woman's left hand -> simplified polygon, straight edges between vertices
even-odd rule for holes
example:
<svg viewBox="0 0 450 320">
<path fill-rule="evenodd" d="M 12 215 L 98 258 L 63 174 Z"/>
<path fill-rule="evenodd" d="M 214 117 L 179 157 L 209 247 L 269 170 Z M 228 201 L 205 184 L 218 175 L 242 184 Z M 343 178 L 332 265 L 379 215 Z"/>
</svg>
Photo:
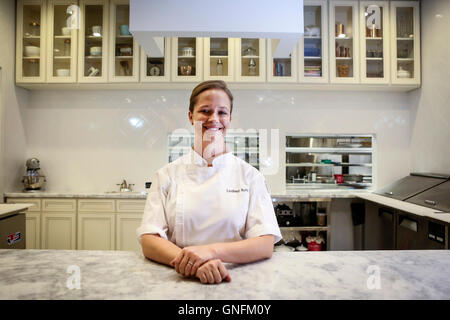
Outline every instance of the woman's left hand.
<svg viewBox="0 0 450 320">
<path fill-rule="evenodd" d="M 215 258 L 215 252 L 214 248 L 210 245 L 204 245 L 202 246 L 192 246 L 183 248 L 179 254 L 172 260 L 170 264 L 175 268 L 176 272 L 181 274 L 185 276 L 192 276 L 196 275 L 197 270 L 201 265 L 207 261 Z"/>
</svg>

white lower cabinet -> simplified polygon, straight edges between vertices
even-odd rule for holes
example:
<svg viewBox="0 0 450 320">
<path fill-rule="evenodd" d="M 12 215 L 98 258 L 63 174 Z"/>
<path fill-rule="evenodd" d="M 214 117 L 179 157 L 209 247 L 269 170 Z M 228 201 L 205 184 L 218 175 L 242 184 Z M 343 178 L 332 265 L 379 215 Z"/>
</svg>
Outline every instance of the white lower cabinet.
<svg viewBox="0 0 450 320">
<path fill-rule="evenodd" d="M 40 220 L 41 215 L 40 213 L 32 212 L 26 212 L 26 249 L 40 249 L 40 238 L 41 240 L 40 233 L 40 225 L 41 227 Z"/>
<path fill-rule="evenodd" d="M 140 226 L 142 218 L 142 214 L 134 213 L 120 213 L 116 215 L 117 219 L 116 230 L 116 250 L 130 251 L 141 252 L 141 246 L 140 246 L 136 236 L 136 229 Z"/>
<path fill-rule="evenodd" d="M 6 203 L 31 203 L 35 205 L 26 211 L 26 249 L 98 250 L 117 250 L 141 252 L 141 248 L 136 236 L 136 230 L 141 222 L 146 199 L 96 199 L 26 198 L 7 198 Z"/>
<path fill-rule="evenodd" d="M 91 212 L 89 213 L 78 213 L 78 234 L 77 249 L 82 250 L 115 250 L 115 213 L 105 213 Z"/>
<path fill-rule="evenodd" d="M 42 234 L 41 249 L 51 249 L 74 250 L 76 249 L 76 212 L 42 212 Z"/>
</svg>

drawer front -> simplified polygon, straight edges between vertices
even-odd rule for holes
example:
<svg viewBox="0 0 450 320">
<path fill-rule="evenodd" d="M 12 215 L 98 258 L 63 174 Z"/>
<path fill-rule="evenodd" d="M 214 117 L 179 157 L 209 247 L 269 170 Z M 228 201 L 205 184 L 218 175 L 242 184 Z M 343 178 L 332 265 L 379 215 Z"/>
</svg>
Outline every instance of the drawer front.
<svg viewBox="0 0 450 320">
<path fill-rule="evenodd" d="M 7 198 L 6 202 L 11 204 L 15 204 L 26 203 L 34 204 L 35 205 L 29 208 L 28 208 L 27 212 L 37 212 L 41 211 L 41 199 L 31 198 Z"/>
<path fill-rule="evenodd" d="M 104 199 L 81 199 L 79 200 L 78 201 L 78 212 L 115 212 L 115 204 L 114 200 Z"/>
<path fill-rule="evenodd" d="M 42 199 L 42 211 L 49 212 L 76 212 L 76 200 L 64 199 Z"/>
<path fill-rule="evenodd" d="M 143 213 L 146 201 L 147 200 L 117 200 L 117 212 L 132 212 Z"/>
</svg>

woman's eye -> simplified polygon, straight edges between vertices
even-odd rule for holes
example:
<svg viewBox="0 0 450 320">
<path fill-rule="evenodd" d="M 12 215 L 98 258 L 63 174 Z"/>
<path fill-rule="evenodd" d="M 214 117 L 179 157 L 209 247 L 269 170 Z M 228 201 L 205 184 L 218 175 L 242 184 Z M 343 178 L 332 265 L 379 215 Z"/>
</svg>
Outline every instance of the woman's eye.
<svg viewBox="0 0 450 320">
<path fill-rule="evenodd" d="M 219 112 L 219 114 L 223 115 L 227 115 L 227 112 Z"/>
</svg>

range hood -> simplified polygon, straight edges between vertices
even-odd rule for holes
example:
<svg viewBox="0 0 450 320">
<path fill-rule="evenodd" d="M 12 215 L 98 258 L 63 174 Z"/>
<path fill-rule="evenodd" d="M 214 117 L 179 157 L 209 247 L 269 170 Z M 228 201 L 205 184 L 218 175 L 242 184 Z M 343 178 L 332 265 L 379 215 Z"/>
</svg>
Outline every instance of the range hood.
<svg viewBox="0 0 450 320">
<path fill-rule="evenodd" d="M 227 38 L 267 38 L 280 40 L 274 52 L 274 58 L 288 58 L 303 35 L 304 30 L 303 11 L 303 0 L 225 0 L 191 0 L 187 1 L 173 0 L 130 0 L 130 31 L 136 40 L 150 57 L 159 57 L 164 55 L 164 37 L 204 37 Z"/>
</svg>

